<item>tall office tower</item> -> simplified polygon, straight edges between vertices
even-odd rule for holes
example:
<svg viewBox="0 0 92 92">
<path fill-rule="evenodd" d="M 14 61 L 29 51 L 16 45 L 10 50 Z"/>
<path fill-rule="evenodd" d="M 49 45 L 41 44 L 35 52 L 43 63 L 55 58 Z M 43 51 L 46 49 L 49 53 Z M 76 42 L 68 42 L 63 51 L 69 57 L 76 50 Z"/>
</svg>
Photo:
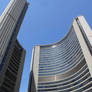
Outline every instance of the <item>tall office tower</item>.
<svg viewBox="0 0 92 92">
<path fill-rule="evenodd" d="M 19 92 L 19 90 L 21 79 L 24 62 L 25 56 L 25 51 L 22 47 L 17 40 L 17 35 L 23 19 L 25 14 L 28 7 L 28 2 L 27 4 L 26 0 L 11 0 L 7 7 L 3 13 L 0 17 L 0 92 Z"/>
<path fill-rule="evenodd" d="M 67 35 L 60 41 L 56 43 L 50 45 L 40 46 L 35 46 L 33 53 L 32 66 L 30 77 L 29 90 L 29 92 L 92 92 L 92 32 L 85 19 L 83 16 L 78 16 L 80 17 L 75 18 L 69 31 Z"/>
</svg>

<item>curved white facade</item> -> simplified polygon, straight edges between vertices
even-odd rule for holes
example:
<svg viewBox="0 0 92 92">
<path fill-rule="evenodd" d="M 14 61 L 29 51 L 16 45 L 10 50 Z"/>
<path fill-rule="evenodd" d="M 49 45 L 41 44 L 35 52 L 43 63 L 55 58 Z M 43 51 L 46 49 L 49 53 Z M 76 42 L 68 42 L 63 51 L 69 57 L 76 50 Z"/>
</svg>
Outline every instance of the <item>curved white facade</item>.
<svg viewBox="0 0 92 92">
<path fill-rule="evenodd" d="M 83 92 L 83 91 L 87 92 L 91 92 L 92 90 L 92 76 L 91 78 L 92 72 L 92 55 L 91 57 L 92 51 L 91 38 L 92 34 L 91 30 L 85 20 L 83 16 L 79 16 L 78 18 L 74 19 L 74 20 L 69 32 L 68 33 L 62 40 L 54 44 L 50 45 L 40 46 L 36 46 L 34 49 L 32 73 L 33 73 L 32 76 L 34 76 L 34 80 L 35 84 L 36 92 Z M 33 87 L 33 83 L 31 78 L 31 88 Z M 31 92 L 30 90 L 29 92 Z"/>
</svg>

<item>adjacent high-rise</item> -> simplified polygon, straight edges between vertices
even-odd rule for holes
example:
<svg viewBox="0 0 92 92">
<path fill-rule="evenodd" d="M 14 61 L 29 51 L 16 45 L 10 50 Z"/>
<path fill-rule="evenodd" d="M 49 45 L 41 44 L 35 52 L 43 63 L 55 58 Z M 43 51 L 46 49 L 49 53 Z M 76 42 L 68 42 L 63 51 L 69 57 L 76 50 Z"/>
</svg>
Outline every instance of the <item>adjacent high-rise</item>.
<svg viewBox="0 0 92 92">
<path fill-rule="evenodd" d="M 25 53 L 25 51 L 19 43 L 17 39 L 17 35 L 23 19 L 25 15 L 26 11 L 28 7 L 28 4 L 26 0 L 11 0 L 10 2 L 0 17 L 0 92 L 19 92 L 19 90 L 21 79 L 23 68 L 25 56 L 26 51 Z"/>
<path fill-rule="evenodd" d="M 92 92 L 92 33 L 91 29 L 83 16 L 78 16 L 80 17 L 75 18 L 69 31 L 67 35 L 60 41 L 56 43 L 50 45 L 40 46 L 35 46 L 33 50 L 32 62 L 31 69 L 29 87 L 29 92 Z"/>
</svg>

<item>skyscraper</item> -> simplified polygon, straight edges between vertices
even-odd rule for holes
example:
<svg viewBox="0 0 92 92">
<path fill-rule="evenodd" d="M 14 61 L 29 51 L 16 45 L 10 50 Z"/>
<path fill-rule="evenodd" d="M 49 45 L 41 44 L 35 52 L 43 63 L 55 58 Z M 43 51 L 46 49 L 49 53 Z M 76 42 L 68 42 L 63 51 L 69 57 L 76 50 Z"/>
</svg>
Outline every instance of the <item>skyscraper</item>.
<svg viewBox="0 0 92 92">
<path fill-rule="evenodd" d="M 31 69 L 29 87 L 29 92 L 92 92 L 92 32 L 84 17 L 82 16 L 78 16 L 80 17 L 75 18 L 69 31 L 65 37 L 60 41 L 56 43 L 50 45 L 40 46 L 35 46 L 33 52 Z"/>
<path fill-rule="evenodd" d="M 17 35 L 23 19 L 25 15 L 26 11 L 28 7 L 28 2 L 27 4 L 26 0 L 11 0 L 10 2 L 0 17 L 0 92 L 19 92 L 19 90 L 21 79 L 23 68 L 25 56 L 25 51 L 19 43 L 17 39 Z"/>
</svg>

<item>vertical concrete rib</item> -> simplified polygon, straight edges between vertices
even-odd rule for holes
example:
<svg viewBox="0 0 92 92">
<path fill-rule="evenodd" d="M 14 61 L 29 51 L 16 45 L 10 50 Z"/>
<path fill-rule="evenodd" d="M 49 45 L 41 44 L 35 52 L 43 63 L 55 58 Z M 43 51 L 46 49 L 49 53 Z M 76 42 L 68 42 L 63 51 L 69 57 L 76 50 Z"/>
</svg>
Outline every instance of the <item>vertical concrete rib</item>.
<svg viewBox="0 0 92 92">
<path fill-rule="evenodd" d="M 40 50 L 40 46 L 35 46 L 34 51 L 34 55 L 33 68 L 33 74 L 35 82 L 36 89 L 37 89 L 38 83 L 38 76 L 39 66 L 39 62 Z"/>
<path fill-rule="evenodd" d="M 87 45 L 84 39 L 82 34 L 76 21 L 75 19 L 73 23 L 73 24 L 76 34 L 81 46 L 83 53 L 87 63 L 91 76 L 92 76 L 92 57 L 90 53 Z M 89 34 L 91 30 L 90 29 L 87 24 L 86 27 L 85 27 L 85 22 L 83 17 L 82 16 L 81 22 L 83 22 L 84 24 L 84 25 L 82 24 L 86 29 L 89 29 L 87 31 L 85 30 L 87 36 L 89 39 Z M 83 18 L 83 21 L 82 20 Z"/>
<path fill-rule="evenodd" d="M 85 33 L 87 37 L 91 44 L 92 46 L 92 32 L 90 27 L 83 16 L 79 16 L 78 19 L 80 24 L 83 29 L 83 30 Z"/>
</svg>

